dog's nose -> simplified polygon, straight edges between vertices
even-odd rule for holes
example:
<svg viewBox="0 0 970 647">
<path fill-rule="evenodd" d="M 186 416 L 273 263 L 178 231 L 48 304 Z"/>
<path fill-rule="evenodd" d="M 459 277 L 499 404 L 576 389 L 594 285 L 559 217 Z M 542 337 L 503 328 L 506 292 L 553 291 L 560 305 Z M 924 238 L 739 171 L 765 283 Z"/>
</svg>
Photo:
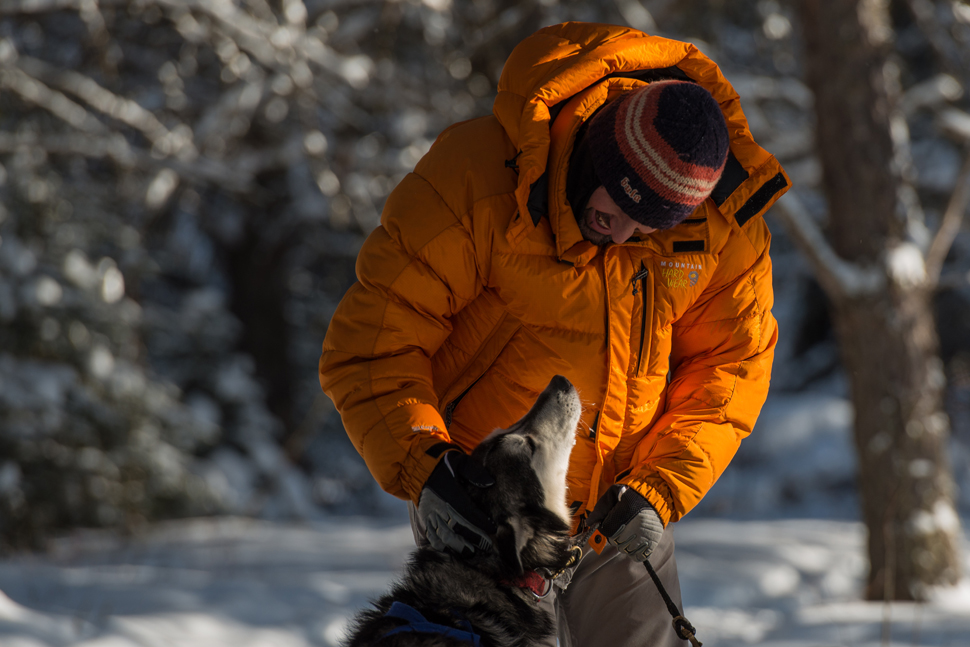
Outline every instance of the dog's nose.
<svg viewBox="0 0 970 647">
<path fill-rule="evenodd" d="M 555 375 L 549 383 L 549 387 L 555 390 L 560 391 L 566 391 L 570 390 L 574 387 L 568 379 L 561 375 Z"/>
</svg>

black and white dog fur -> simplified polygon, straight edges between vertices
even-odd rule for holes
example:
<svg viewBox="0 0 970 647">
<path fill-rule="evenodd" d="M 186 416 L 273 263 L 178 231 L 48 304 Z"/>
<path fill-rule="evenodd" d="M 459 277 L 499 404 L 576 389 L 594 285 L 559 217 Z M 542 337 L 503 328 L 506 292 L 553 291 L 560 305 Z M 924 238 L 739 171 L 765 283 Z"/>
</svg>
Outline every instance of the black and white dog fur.
<svg viewBox="0 0 970 647">
<path fill-rule="evenodd" d="M 554 632 L 554 621 L 531 588 L 521 585 L 525 578 L 533 582 L 539 576 L 551 587 L 550 579 L 571 563 L 570 522 L 565 500 L 565 479 L 581 408 L 577 393 L 567 379 L 556 375 L 526 415 L 508 429 L 494 431 L 471 453 L 494 477 L 495 485 L 485 488 L 468 487 L 473 500 L 495 521 L 499 531 L 492 538 L 494 549 L 465 559 L 427 547 L 419 548 L 409 560 L 402 578 L 389 592 L 356 617 L 346 643 L 347 647 L 462 647 L 475 644 L 485 647 L 528 647 L 537 644 Z M 400 616 L 401 604 L 410 607 L 411 621 Z"/>
</svg>

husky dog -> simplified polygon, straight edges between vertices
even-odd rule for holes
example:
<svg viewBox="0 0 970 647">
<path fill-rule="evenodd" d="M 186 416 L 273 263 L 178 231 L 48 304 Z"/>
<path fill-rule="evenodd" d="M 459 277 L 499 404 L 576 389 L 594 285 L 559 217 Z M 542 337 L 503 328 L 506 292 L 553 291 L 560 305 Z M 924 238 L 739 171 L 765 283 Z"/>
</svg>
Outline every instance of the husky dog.
<svg viewBox="0 0 970 647">
<path fill-rule="evenodd" d="M 494 549 L 465 559 L 424 546 L 413 554 L 400 581 L 370 609 L 361 612 L 354 621 L 347 647 L 377 646 L 382 647 L 529 647 L 550 636 L 555 628 L 551 614 L 539 606 L 539 602 L 552 585 L 551 580 L 571 563 L 570 523 L 565 501 L 565 479 L 581 408 L 577 392 L 567 379 L 556 375 L 526 415 L 508 429 L 493 432 L 470 455 L 494 476 L 495 484 L 486 488 L 469 487 L 471 497 L 496 523 L 498 530 L 492 538 Z"/>
</svg>

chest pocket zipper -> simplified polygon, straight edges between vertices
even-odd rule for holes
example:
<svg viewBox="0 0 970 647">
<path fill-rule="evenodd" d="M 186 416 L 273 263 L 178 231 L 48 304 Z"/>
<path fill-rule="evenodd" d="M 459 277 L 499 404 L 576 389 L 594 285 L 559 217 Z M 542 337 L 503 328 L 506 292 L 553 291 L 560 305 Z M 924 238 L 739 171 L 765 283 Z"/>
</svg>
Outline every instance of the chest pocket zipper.
<svg viewBox="0 0 970 647">
<path fill-rule="evenodd" d="M 649 276 L 649 272 L 641 260 L 641 268 L 633 277 L 631 281 L 633 288 L 632 292 L 633 296 L 641 295 L 641 321 L 639 347 L 636 366 L 634 376 L 639 376 L 644 352 L 645 342 L 648 307 L 647 283 Z"/>
<path fill-rule="evenodd" d="M 481 375 L 476 380 L 463 391 L 454 399 L 448 403 L 445 409 L 443 418 L 445 423 L 446 429 L 450 428 L 453 418 L 454 412 L 460 402 L 481 379 Z"/>
</svg>

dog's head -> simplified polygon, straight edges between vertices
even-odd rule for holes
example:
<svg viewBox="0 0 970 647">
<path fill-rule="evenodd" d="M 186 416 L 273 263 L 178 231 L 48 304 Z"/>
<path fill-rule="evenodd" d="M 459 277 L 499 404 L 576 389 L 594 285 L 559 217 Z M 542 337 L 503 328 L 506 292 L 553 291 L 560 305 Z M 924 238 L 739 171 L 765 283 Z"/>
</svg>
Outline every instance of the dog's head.
<svg viewBox="0 0 970 647">
<path fill-rule="evenodd" d="M 566 378 L 556 375 L 538 398 L 531 410 L 520 420 L 507 429 L 496 430 L 473 451 L 472 458 L 480 462 L 494 477 L 496 484 L 473 493 L 475 500 L 492 518 L 498 526 L 495 541 L 502 577 L 517 576 L 528 570 L 551 573 L 561 569 L 569 559 L 569 515 L 566 505 L 566 475 L 581 409 L 580 401 L 575 389 Z"/>
</svg>

